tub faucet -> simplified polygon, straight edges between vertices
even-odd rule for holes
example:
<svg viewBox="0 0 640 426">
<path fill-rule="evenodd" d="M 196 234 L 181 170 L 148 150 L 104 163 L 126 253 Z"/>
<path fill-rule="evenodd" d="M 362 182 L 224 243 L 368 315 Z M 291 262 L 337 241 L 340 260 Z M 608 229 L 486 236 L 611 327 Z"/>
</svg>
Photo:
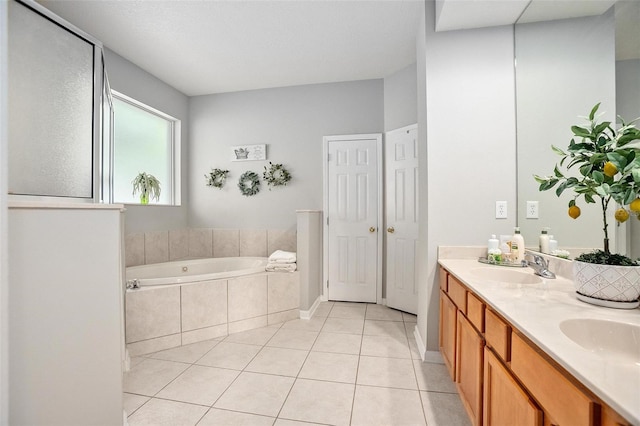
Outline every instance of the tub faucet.
<svg viewBox="0 0 640 426">
<path fill-rule="evenodd" d="M 549 263 L 545 258 L 537 254 L 533 253 L 529 251 L 525 251 L 525 260 L 528 266 L 532 267 L 536 275 L 538 275 L 544 278 L 552 279 L 556 278 L 555 274 L 548 269 Z M 530 258 L 533 260 L 528 260 Z"/>
</svg>

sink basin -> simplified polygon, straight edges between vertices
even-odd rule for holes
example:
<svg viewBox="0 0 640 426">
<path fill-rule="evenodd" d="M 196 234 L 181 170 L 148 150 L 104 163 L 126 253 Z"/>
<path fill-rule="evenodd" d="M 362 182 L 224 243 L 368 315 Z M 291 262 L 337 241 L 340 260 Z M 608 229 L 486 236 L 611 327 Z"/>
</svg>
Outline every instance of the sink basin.
<svg viewBox="0 0 640 426">
<path fill-rule="evenodd" d="M 534 274 L 512 269 L 501 268 L 497 268 L 476 268 L 471 270 L 471 272 L 476 278 L 490 281 L 501 282 L 512 284 L 539 284 L 543 282 L 542 278 Z"/>
<path fill-rule="evenodd" d="M 640 365 L 640 325 L 635 325 L 613 321 L 593 319 L 569 319 L 561 322 L 559 326 L 562 332 L 570 339 L 585 349 L 593 352 L 600 353 L 604 356 L 611 357 L 622 362 L 633 363 Z"/>
</svg>

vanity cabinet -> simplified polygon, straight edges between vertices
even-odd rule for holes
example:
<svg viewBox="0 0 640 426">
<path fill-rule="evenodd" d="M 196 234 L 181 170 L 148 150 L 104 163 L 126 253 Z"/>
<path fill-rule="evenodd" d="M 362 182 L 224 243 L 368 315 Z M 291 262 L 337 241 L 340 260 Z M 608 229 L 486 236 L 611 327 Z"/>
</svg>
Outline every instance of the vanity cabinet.
<svg viewBox="0 0 640 426">
<path fill-rule="evenodd" d="M 484 349 L 484 389 L 483 424 L 489 426 L 519 425 L 524 426 L 538 426 L 542 425 L 543 414 L 523 388 L 517 382 L 508 370 L 489 347 Z"/>
<path fill-rule="evenodd" d="M 441 267 L 440 274 L 440 348 L 446 365 L 455 382 L 462 402 L 473 425 L 500 426 L 510 425 L 537 426 L 598 426 L 631 425 L 625 419 L 601 401 L 511 324 L 497 313 L 477 294 Z"/>
</svg>

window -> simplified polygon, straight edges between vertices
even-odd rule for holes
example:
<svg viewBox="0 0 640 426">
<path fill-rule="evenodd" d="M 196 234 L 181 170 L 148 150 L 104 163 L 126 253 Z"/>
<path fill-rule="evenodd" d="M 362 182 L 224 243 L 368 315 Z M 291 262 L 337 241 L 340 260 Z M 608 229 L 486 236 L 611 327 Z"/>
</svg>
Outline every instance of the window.
<svg viewBox="0 0 640 426">
<path fill-rule="evenodd" d="M 134 195 L 132 182 L 137 175 L 143 172 L 154 176 L 160 181 L 161 193 L 159 201 L 150 200 L 150 204 L 180 205 L 180 121 L 170 116 L 112 90 L 113 98 L 113 145 L 111 155 L 112 160 L 111 173 L 104 173 L 105 177 L 110 175 L 111 201 L 117 203 L 140 204 L 139 194 Z"/>
</svg>

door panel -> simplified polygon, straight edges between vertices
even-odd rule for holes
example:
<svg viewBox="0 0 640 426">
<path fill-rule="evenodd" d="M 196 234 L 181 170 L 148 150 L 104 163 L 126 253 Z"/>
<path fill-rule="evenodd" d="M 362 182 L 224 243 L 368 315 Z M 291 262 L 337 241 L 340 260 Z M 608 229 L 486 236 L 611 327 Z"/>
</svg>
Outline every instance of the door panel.
<svg viewBox="0 0 640 426">
<path fill-rule="evenodd" d="M 414 125 L 387 133 L 385 142 L 386 178 L 386 268 L 386 297 L 388 306 L 407 312 L 417 314 L 417 303 L 418 299 L 416 257 L 417 253 L 418 223 L 418 202 L 417 198 L 418 182 L 418 162 L 417 127 Z"/>
<path fill-rule="evenodd" d="M 327 205 L 328 229 L 328 299 L 333 300 L 372 302 L 377 302 L 378 260 L 378 214 L 379 210 L 378 189 L 378 139 L 353 139 L 345 138 L 328 140 L 328 182 Z"/>
</svg>

